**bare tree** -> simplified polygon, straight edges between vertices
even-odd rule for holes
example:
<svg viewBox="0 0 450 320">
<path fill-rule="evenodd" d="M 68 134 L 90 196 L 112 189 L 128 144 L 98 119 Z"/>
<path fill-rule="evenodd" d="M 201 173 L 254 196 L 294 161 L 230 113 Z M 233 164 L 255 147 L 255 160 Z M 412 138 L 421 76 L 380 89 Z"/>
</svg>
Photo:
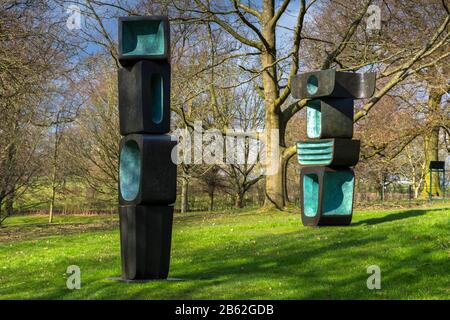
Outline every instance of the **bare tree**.
<svg viewBox="0 0 450 320">
<path fill-rule="evenodd" d="M 42 172 L 42 156 L 46 154 L 44 142 L 47 132 L 47 128 L 41 124 L 46 120 L 49 102 L 59 90 L 57 83 L 68 77 L 71 67 L 68 61 L 73 55 L 73 49 L 77 41 L 71 42 L 71 37 L 64 32 L 62 18 L 54 13 L 52 4 L 46 1 L 13 1 L 5 0 L 0 5 L 0 111 L 2 124 L 0 131 L 0 221 L 12 212 L 12 203 L 35 182 L 36 175 Z M 7 200 L 6 209 L 3 203 Z"/>
<path fill-rule="evenodd" d="M 86 71 L 87 76 L 81 84 L 81 94 L 87 98 L 75 121 L 76 127 L 71 130 L 69 144 L 72 151 L 70 155 L 73 161 L 78 163 L 78 169 L 76 173 L 90 188 L 103 195 L 112 203 L 117 203 L 119 148 L 120 137 L 117 97 L 117 79 L 116 68 L 112 66 L 102 57 L 94 57 Z"/>
</svg>

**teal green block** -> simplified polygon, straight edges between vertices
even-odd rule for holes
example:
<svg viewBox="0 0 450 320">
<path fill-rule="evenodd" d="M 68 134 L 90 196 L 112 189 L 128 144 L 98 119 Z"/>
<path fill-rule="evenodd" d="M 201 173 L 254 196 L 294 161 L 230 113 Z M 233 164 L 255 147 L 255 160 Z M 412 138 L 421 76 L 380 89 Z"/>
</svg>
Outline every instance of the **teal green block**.
<svg viewBox="0 0 450 320">
<path fill-rule="evenodd" d="M 313 100 L 308 102 L 307 107 L 307 136 L 310 138 L 319 138 L 321 134 L 321 105 L 320 100 Z"/>
<path fill-rule="evenodd" d="M 297 143 L 297 152 L 298 162 L 302 165 L 326 165 L 330 164 L 333 158 L 333 140 L 318 140 L 314 141 L 306 141 Z"/>
<path fill-rule="evenodd" d="M 118 59 L 121 65 L 125 67 L 132 65 L 140 61 L 145 60 L 153 61 L 157 60 L 162 63 L 169 63 L 170 57 L 170 30 L 169 21 L 167 16 L 131 16 L 129 17 L 119 17 L 118 22 Z"/>
<path fill-rule="evenodd" d="M 323 202 L 322 215 L 349 215 L 352 214 L 354 186 L 354 174 L 349 171 L 338 171 L 336 172 L 325 172 L 324 176 Z"/>
<path fill-rule="evenodd" d="M 141 161 L 140 152 L 138 144 L 134 141 L 130 139 L 124 146 L 121 151 L 120 158 L 120 165 L 119 169 L 120 185 L 121 195 L 125 200 L 130 201 L 134 200 L 137 196 L 139 191 L 140 180 L 141 172 Z"/>
<path fill-rule="evenodd" d="M 303 186 L 304 204 L 305 202 L 304 209 L 304 214 L 309 217 L 313 217 L 317 215 L 318 210 L 319 198 L 319 185 L 318 176 L 315 174 L 308 174 L 303 177 Z"/>
<path fill-rule="evenodd" d="M 302 167 L 300 179 L 302 223 L 306 226 L 341 225 L 347 225 L 351 224 L 353 205 L 355 179 L 353 170 L 349 168 L 334 169 L 329 167 L 320 166 Z"/>
<path fill-rule="evenodd" d="M 124 21 L 122 28 L 122 55 L 126 56 L 133 55 L 163 55 L 165 50 L 165 38 L 163 21 L 156 20 L 152 21 L 142 20 L 144 21 Z"/>
</svg>

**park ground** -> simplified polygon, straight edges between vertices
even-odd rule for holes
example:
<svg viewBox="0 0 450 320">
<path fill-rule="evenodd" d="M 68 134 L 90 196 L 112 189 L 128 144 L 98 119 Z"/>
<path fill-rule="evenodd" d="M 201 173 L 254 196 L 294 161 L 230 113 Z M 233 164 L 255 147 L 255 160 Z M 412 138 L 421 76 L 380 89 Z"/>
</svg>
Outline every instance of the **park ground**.
<svg viewBox="0 0 450 320">
<path fill-rule="evenodd" d="M 117 215 L 57 216 L 53 225 L 47 225 L 45 216 L 20 216 L 8 218 L 4 227 L 0 228 L 0 299 L 450 299 L 450 206 L 441 206 L 386 210 L 356 211 L 351 227 L 302 227 L 297 208 L 285 212 L 237 211 L 210 213 L 177 214 L 174 222 L 170 276 L 183 281 L 157 281 L 135 284 L 124 284 L 106 279 L 120 274 L 120 254 Z M 66 286 L 68 265 L 78 265 L 81 270 L 81 290 L 69 290 Z M 367 289 L 367 266 L 376 265 L 381 268 L 381 290 Z"/>
</svg>

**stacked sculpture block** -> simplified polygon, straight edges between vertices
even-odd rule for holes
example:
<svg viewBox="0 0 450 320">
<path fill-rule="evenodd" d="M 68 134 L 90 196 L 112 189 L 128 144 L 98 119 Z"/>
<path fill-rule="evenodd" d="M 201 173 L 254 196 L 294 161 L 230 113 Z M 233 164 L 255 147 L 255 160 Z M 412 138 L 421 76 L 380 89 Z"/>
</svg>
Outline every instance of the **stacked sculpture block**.
<svg viewBox="0 0 450 320">
<path fill-rule="evenodd" d="M 339 72 L 332 69 L 300 74 L 294 77 L 292 83 L 292 94 L 295 99 L 310 99 L 307 104 L 307 111 L 306 132 L 309 140 L 297 142 L 297 148 L 298 160 L 301 166 L 300 185 L 302 221 L 304 225 L 310 226 L 327 225 L 346 225 L 350 224 L 352 217 L 355 180 L 354 172 L 351 167 L 355 166 L 359 159 L 360 141 L 353 139 L 353 129 L 354 99 L 368 98 L 373 95 L 375 88 L 375 73 L 369 73 L 363 74 Z"/>
<path fill-rule="evenodd" d="M 124 136 L 120 144 L 119 183 L 119 205 L 122 271 L 122 279 L 128 280 L 167 279 L 169 269 L 173 211 L 173 204 L 176 198 L 176 166 L 171 157 L 176 144 L 167 133 L 170 129 L 170 72 L 169 23 L 166 17 L 153 16 L 149 17 L 129 17 L 119 18 L 119 60 L 122 66 L 118 73 L 120 133 Z"/>
</svg>

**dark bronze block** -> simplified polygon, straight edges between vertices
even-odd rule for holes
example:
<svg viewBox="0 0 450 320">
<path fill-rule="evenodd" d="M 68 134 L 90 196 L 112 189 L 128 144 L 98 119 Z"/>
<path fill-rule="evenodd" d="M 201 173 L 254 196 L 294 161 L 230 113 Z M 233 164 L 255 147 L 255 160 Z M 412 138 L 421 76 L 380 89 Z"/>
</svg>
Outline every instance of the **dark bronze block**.
<svg viewBox="0 0 450 320">
<path fill-rule="evenodd" d="M 127 280 L 166 279 L 169 273 L 173 210 L 172 206 L 132 206 L 119 206 L 120 230 L 122 270 L 122 279 Z"/>
<path fill-rule="evenodd" d="M 308 138 L 313 139 L 338 138 L 347 138 L 351 139 L 353 136 L 353 124 L 354 106 L 353 99 L 343 99 L 323 98 L 309 101 L 307 105 L 307 119 L 306 126 Z"/>
<path fill-rule="evenodd" d="M 134 16 L 132 17 L 120 17 L 118 20 L 119 61 L 124 66 L 132 64 L 142 60 L 158 60 L 168 62 L 170 58 L 170 30 L 168 17 L 162 16 Z"/>
<path fill-rule="evenodd" d="M 302 222 L 305 226 L 347 225 L 351 223 L 353 207 L 354 187 L 355 184 L 354 173 L 352 169 L 334 169 L 327 167 L 306 167 L 301 169 L 300 182 L 300 190 Z"/>
<path fill-rule="evenodd" d="M 176 158 L 176 141 L 172 141 L 170 135 L 154 135 L 132 134 L 121 139 L 120 148 L 119 179 L 119 203 L 123 205 L 162 204 L 170 204 L 175 202 L 176 196 L 176 164 L 172 160 L 172 156 Z"/>
<path fill-rule="evenodd" d="M 118 74 L 119 106 L 120 134 L 125 135 L 133 133 L 143 133 L 162 134 L 170 132 L 170 65 L 166 63 L 161 64 L 149 61 L 141 61 L 130 67 L 119 69 Z"/>
<path fill-rule="evenodd" d="M 342 139 L 322 139 L 320 140 L 310 140 L 297 142 L 297 155 L 299 164 L 303 166 L 319 166 L 342 167 L 350 167 L 356 165 L 359 160 L 360 146 L 360 140 Z"/>
<path fill-rule="evenodd" d="M 369 98 L 374 94 L 375 89 L 376 73 L 359 73 L 339 72 L 334 69 L 327 69 L 327 70 L 308 72 L 297 75 L 292 78 L 292 83 L 291 90 L 294 98 L 299 99 L 327 97 L 334 98 L 354 98 L 352 99 Z"/>
</svg>

